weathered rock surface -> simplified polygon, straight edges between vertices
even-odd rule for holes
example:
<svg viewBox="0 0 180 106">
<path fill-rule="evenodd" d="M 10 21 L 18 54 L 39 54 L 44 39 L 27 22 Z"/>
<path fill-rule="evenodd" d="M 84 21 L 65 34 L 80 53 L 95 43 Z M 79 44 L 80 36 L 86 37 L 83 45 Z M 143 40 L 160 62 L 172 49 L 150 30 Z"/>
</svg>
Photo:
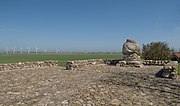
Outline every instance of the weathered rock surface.
<svg viewBox="0 0 180 106">
<path fill-rule="evenodd" d="M 135 41 L 131 39 L 127 39 L 126 41 L 127 42 L 123 44 L 123 54 L 130 54 L 135 53 L 139 55 L 140 53 L 140 48 L 139 44 Z"/>
<path fill-rule="evenodd" d="M 101 106 L 99 105 L 106 106 L 180 106 L 180 79 L 173 80 L 164 78 L 156 78 L 155 75 L 163 66 L 146 66 L 142 68 L 128 67 L 120 67 L 101 65 L 97 66 L 92 66 L 85 68 L 84 67 L 73 71 L 67 70 L 63 70 L 59 68 L 55 67 L 40 68 L 30 69 L 25 69 L 8 71 L 4 71 L 0 72 L 0 106 L 7 106 L 11 105 L 16 106 L 22 105 L 23 106 L 67 106 Z"/>
<path fill-rule="evenodd" d="M 123 45 L 123 50 L 122 51 L 124 55 L 124 58 L 128 65 L 138 67 L 142 67 L 143 66 L 140 55 L 140 46 L 139 45 L 136 41 L 128 39 L 127 40 Z"/>
<path fill-rule="evenodd" d="M 140 55 L 140 46 L 139 45 L 136 41 L 128 39 L 127 40 L 123 45 L 123 50 L 122 51 L 125 56 L 125 60 L 129 61 L 133 61 L 137 60 L 140 61 L 141 60 Z"/>
<path fill-rule="evenodd" d="M 178 69 L 178 61 L 170 61 L 169 63 L 165 64 L 164 65 L 162 75 L 162 77 L 175 79 L 177 77 Z"/>
</svg>

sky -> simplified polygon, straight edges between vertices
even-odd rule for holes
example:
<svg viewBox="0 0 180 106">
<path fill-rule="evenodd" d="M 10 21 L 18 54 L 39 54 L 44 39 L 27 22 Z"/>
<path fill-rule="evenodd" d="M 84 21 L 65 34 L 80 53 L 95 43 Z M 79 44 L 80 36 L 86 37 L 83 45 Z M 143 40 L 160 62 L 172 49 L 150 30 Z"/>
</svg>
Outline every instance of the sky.
<svg viewBox="0 0 180 106">
<path fill-rule="evenodd" d="M 167 42 L 169 46 L 179 51 L 180 45 L 180 0 L 0 0 L 0 49 L 11 48 L 28 48 L 53 49 L 57 49 L 61 51 L 100 51 L 104 52 L 115 51 L 121 51 L 123 43 L 128 39 L 133 39 L 138 42 L 141 46 L 148 43 L 158 41 Z"/>
</svg>

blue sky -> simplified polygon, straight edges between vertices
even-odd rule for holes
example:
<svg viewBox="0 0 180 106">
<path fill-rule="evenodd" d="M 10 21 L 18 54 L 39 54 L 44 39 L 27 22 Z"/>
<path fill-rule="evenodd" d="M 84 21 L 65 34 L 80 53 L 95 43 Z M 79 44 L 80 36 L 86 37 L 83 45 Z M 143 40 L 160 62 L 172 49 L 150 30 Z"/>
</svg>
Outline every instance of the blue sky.
<svg viewBox="0 0 180 106">
<path fill-rule="evenodd" d="M 139 42 L 141 45 L 149 43 L 153 41 L 160 41 L 167 42 L 171 48 L 172 47 L 178 50 L 180 47 L 180 0 L 0 0 L 0 48 L 25 48 L 32 47 L 30 48 L 53 49 L 58 49 L 61 51 L 121 51 L 122 46 L 128 37 Z"/>
</svg>

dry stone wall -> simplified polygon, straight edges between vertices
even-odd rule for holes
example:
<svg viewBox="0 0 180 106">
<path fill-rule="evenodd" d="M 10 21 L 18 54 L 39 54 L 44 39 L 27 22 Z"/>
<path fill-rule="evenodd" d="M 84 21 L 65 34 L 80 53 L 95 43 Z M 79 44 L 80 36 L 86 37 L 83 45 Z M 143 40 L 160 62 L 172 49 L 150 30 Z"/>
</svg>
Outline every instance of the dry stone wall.
<svg viewBox="0 0 180 106">
<path fill-rule="evenodd" d="M 83 60 L 69 61 L 67 62 L 66 67 L 67 70 L 73 70 L 77 68 L 81 68 L 94 65 L 101 64 L 105 64 L 104 60 L 102 59 L 94 59 L 90 60 Z"/>
<path fill-rule="evenodd" d="M 17 69 L 33 68 L 40 67 L 51 67 L 58 66 L 58 61 L 53 61 L 49 60 L 51 61 L 44 61 L 30 62 L 23 62 L 22 64 L 22 62 L 10 64 L 0 64 L 0 71 L 12 70 Z"/>
<path fill-rule="evenodd" d="M 157 65 L 162 66 L 170 62 L 170 60 L 143 60 L 143 64 L 146 65 Z"/>
<path fill-rule="evenodd" d="M 66 65 L 66 69 L 71 70 L 78 68 L 81 68 L 94 65 L 105 64 L 110 65 L 114 65 L 122 67 L 125 66 L 130 66 L 128 65 L 127 65 L 126 61 L 119 60 L 107 59 L 91 59 L 89 60 L 80 60 L 72 61 L 68 61 Z M 152 65 L 163 66 L 171 61 L 169 60 L 144 60 L 142 61 L 143 65 Z"/>
<path fill-rule="evenodd" d="M 103 64 L 112 65 L 116 65 L 118 67 L 137 67 L 131 64 L 129 64 L 125 61 L 119 60 L 110 60 L 96 59 L 92 59 L 90 60 L 82 60 L 72 61 L 68 61 L 66 67 L 67 70 L 74 70 L 80 68 L 84 68 L 90 66 Z M 144 60 L 140 62 L 143 63 L 144 66 L 164 66 L 162 70 L 160 70 L 161 72 L 159 76 L 160 77 L 170 78 L 175 79 L 177 78 L 178 64 L 178 62 L 177 61 L 163 60 Z"/>
<path fill-rule="evenodd" d="M 116 60 L 106 59 L 91 59 L 87 60 L 80 60 L 72 61 L 68 61 L 66 65 L 66 69 L 71 70 L 78 69 L 76 68 L 81 68 L 89 66 L 97 65 L 104 64 L 113 65 L 117 64 L 120 60 Z"/>
</svg>

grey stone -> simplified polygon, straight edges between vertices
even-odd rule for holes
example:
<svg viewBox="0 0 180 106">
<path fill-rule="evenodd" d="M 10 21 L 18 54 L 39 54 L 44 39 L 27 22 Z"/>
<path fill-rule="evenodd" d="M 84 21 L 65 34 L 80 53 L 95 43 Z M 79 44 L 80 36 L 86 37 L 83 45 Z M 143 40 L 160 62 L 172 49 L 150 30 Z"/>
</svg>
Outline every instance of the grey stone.
<svg viewBox="0 0 180 106">
<path fill-rule="evenodd" d="M 64 100 L 62 103 L 63 106 L 68 106 L 69 103 L 68 100 Z"/>
<path fill-rule="evenodd" d="M 127 40 L 123 45 L 123 50 L 122 51 L 124 55 L 129 55 L 134 53 L 140 55 L 140 47 L 138 43 L 133 40 L 127 39 Z"/>
<path fill-rule="evenodd" d="M 163 68 L 162 77 L 167 78 L 169 78 L 176 79 L 177 75 L 178 66 L 178 62 L 176 61 L 170 61 L 169 63 L 165 64 Z"/>
<path fill-rule="evenodd" d="M 163 70 L 162 77 L 167 78 L 170 76 L 171 72 L 170 70 Z"/>
<path fill-rule="evenodd" d="M 128 39 L 127 40 L 123 45 L 123 48 L 122 53 L 123 51 L 125 61 L 127 61 L 127 64 L 131 66 L 140 67 L 142 67 L 143 66 L 141 61 L 140 52 L 140 46 L 139 45 L 136 41 Z"/>
<path fill-rule="evenodd" d="M 175 70 L 179 69 L 178 68 L 178 61 L 171 61 L 169 62 L 163 66 L 165 67 L 166 66 L 170 66 Z"/>
<path fill-rule="evenodd" d="M 121 101 L 117 99 L 114 99 L 110 101 L 110 104 L 114 106 L 119 106 L 121 103 Z"/>
</svg>

